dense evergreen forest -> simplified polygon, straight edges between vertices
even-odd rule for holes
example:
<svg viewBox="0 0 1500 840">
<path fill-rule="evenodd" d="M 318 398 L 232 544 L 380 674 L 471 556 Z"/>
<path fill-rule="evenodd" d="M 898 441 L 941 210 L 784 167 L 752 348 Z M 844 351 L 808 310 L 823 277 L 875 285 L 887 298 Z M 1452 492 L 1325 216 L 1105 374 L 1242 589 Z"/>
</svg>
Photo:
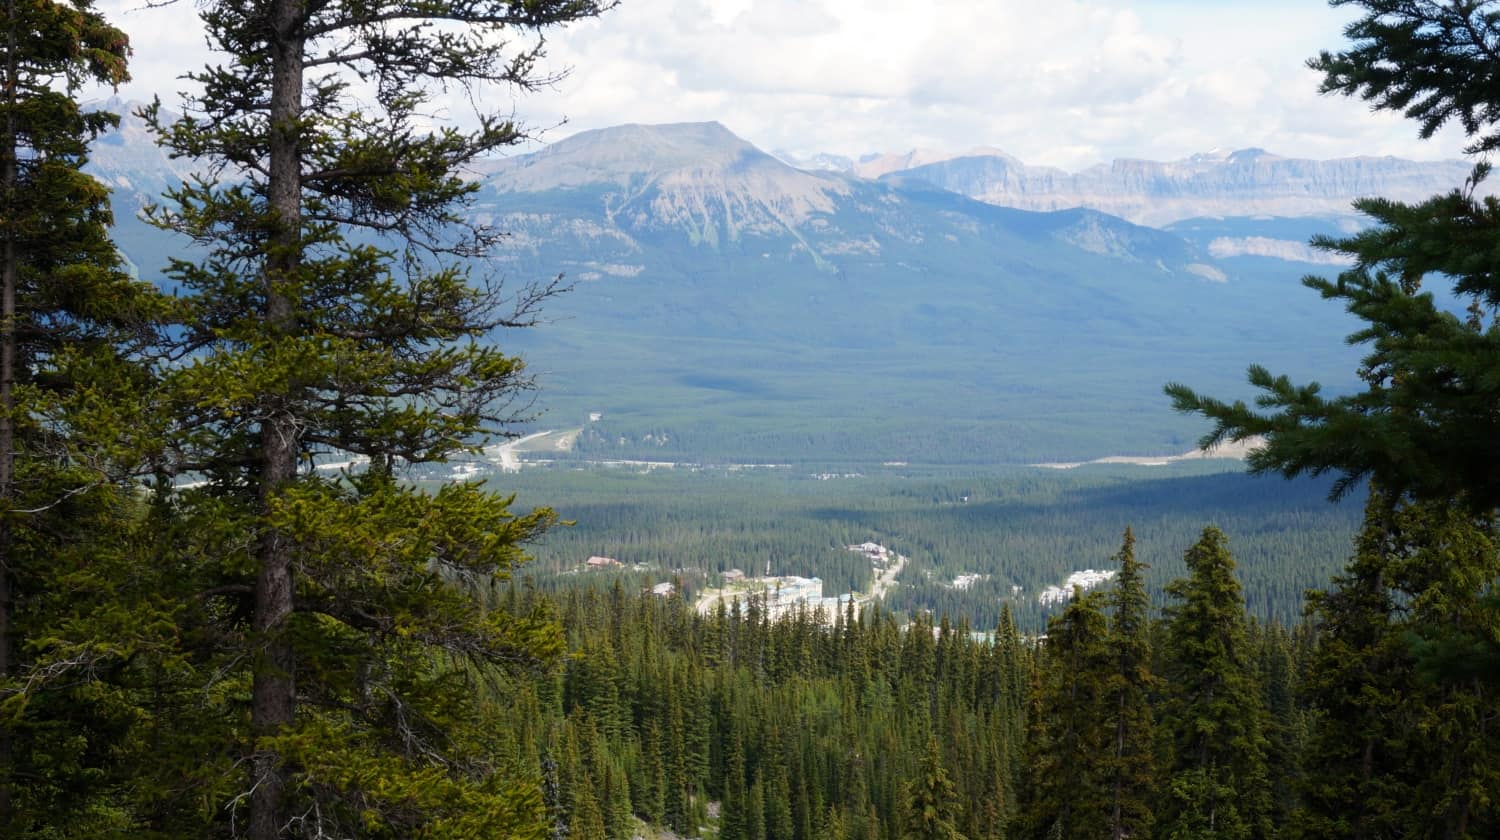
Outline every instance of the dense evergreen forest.
<svg viewBox="0 0 1500 840">
<path fill-rule="evenodd" d="M 108 191 L 82 172 L 90 143 L 116 119 L 78 106 L 82 86 L 127 78 L 128 40 L 85 0 L 12 0 L 0 15 L 0 663 L 0 836 L 7 838 L 612 838 L 672 833 L 730 840 L 884 840 L 888 838 L 1487 838 L 1500 835 L 1500 533 L 1500 288 L 1493 271 L 1500 203 L 1474 196 L 1487 164 L 1465 188 L 1414 206 L 1371 198 L 1359 205 L 1377 224 L 1347 239 L 1317 242 L 1353 261 L 1337 279 L 1306 282 L 1362 320 L 1362 392 L 1332 396 L 1253 366 L 1254 407 L 1168 386 L 1176 407 L 1214 421 L 1206 443 L 1264 437 L 1249 466 L 1298 481 L 1274 485 L 1206 474 L 1127 483 L 1112 476 L 963 476 L 725 486 L 723 477 L 527 476 L 571 509 L 529 508 L 474 482 L 419 483 L 417 466 L 463 458 L 513 426 L 533 380 L 495 341 L 504 329 L 533 326 L 554 284 L 503 290 L 471 268 L 498 234 L 461 213 L 475 189 L 464 168 L 525 138 L 515 122 L 481 113 L 470 127 L 430 127 L 432 91 L 446 86 L 535 90 L 546 30 L 604 13 L 594 0 L 329 2 L 204 0 L 198 8 L 223 62 L 194 71 L 183 115 L 144 112 L 168 152 L 199 162 L 201 175 L 166 194 L 150 219 L 186 243 L 165 274 L 176 295 L 131 278 L 109 240 Z M 1500 9 L 1494 1 L 1334 0 L 1360 9 L 1348 50 L 1313 59 L 1328 92 L 1356 95 L 1417 120 L 1425 137 L 1451 121 L 1481 154 L 1500 148 Z M 580 587 L 524 572 L 530 544 L 554 574 L 606 537 L 649 564 L 720 576 L 740 556 L 809 563 L 842 587 L 868 581 L 842 545 L 875 536 L 910 554 L 914 584 L 865 609 L 771 615 L 758 598 L 701 612 L 616 577 Z M 957 600 L 943 580 L 976 571 L 1024 591 L 1082 566 L 1114 570 L 1113 584 L 1073 596 L 1047 617 L 982 587 Z M 1300 587 L 1332 553 L 1343 566 L 1297 611 Z M 1471 306 L 1456 316 L 1420 288 L 1431 276 Z M 1340 510 L 1310 506 L 1326 490 L 1347 500 Z M 329 460 L 362 465 L 333 474 L 314 467 Z"/>
<path fill-rule="evenodd" d="M 1133 525 L 1143 557 L 1149 558 L 1148 589 L 1158 603 L 1166 582 L 1182 574 L 1182 554 L 1208 522 L 1230 534 L 1253 616 L 1291 626 L 1301 618 L 1305 591 L 1320 587 L 1342 564 L 1362 519 L 1359 498 L 1328 505 L 1329 481 L 1246 476 L 1239 472 L 1210 472 L 1227 466 L 1186 466 L 1167 468 L 1090 468 L 1081 471 L 995 470 L 982 474 L 883 474 L 827 480 L 771 473 L 636 473 L 625 470 L 527 470 L 494 481 L 518 494 L 518 506 L 530 499 L 543 499 L 572 527 L 554 528 L 530 548 L 535 559 L 525 572 L 547 590 L 580 586 L 607 587 L 620 576 L 634 589 L 675 580 L 690 601 L 704 588 L 717 587 L 725 570 L 822 578 L 824 596 L 869 591 L 873 575 L 870 561 L 845 547 L 872 540 L 909 558 L 884 604 L 903 617 L 923 610 L 969 620 L 975 627 L 993 629 L 1005 603 L 1024 632 L 1041 632 L 1046 617 L 1037 595 L 1077 571 L 1108 568 L 1123 526 Z M 627 569 L 579 572 L 589 556 L 606 556 L 626 563 Z M 979 575 L 963 589 L 953 585 L 959 575 Z"/>
<path fill-rule="evenodd" d="M 522 687 L 523 750 L 549 768 L 552 807 L 572 836 L 627 838 L 639 831 L 638 819 L 688 835 L 716 832 L 719 838 L 1452 836 L 1487 837 L 1499 828 L 1491 801 L 1500 749 L 1493 704 L 1480 686 L 1412 680 L 1419 659 L 1400 639 L 1474 610 L 1474 602 L 1401 617 L 1352 603 L 1348 588 L 1319 597 L 1314 621 L 1291 627 L 1249 619 L 1225 537 L 1211 527 L 1185 552 L 1186 575 L 1171 583 L 1163 612 L 1150 608 L 1130 532 L 1110 562 L 1120 573 L 1115 586 L 1076 598 L 1050 621 L 1041 644 L 1019 632 L 1007 611 L 986 641 L 966 622 L 920 612 L 904 627 L 884 608 L 828 617 L 803 612 L 770 622 L 758 603 L 700 616 L 679 599 L 630 594 L 624 588 L 571 590 L 558 603 L 573 655 L 559 677 Z M 1372 562 L 1372 552 L 1405 550 L 1393 542 L 1377 547 L 1367 537 L 1355 567 Z M 1376 674 L 1393 690 L 1373 695 L 1354 686 Z M 508 607 L 523 610 L 536 595 L 512 588 Z M 1492 544 L 1488 572 L 1500 571 Z"/>
</svg>

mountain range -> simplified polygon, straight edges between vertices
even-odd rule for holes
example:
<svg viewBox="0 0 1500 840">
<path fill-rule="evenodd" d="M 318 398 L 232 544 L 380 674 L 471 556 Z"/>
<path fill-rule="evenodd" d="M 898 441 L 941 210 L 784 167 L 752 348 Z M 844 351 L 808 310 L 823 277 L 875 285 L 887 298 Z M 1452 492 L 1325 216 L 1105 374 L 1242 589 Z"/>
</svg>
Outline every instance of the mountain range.
<svg viewBox="0 0 1500 840">
<path fill-rule="evenodd" d="M 1338 340 L 1353 324 L 1297 283 L 1320 255 L 1295 250 L 1310 232 L 1337 232 L 1349 221 L 1335 218 L 1192 218 L 1159 230 L 1087 207 L 1042 212 L 997 206 L 934 183 L 933 167 L 958 168 L 973 160 L 1025 169 L 999 154 L 864 162 L 884 169 L 876 179 L 834 169 L 797 169 L 713 123 L 624 126 L 580 133 L 528 154 L 488 162 L 473 173 L 478 188 L 469 213 L 509 235 L 490 261 L 472 267 L 518 283 L 563 273 L 575 287 L 549 303 L 546 326 L 499 337 L 525 355 L 541 379 L 539 428 L 582 427 L 578 456 L 702 461 L 974 464 L 1085 460 L 1106 455 L 1181 452 L 1202 430 L 1196 422 L 1172 415 L 1159 392 L 1173 378 L 1236 397 L 1245 365 L 1252 361 L 1336 387 L 1351 385 L 1356 353 Z M 179 245 L 142 225 L 132 212 L 187 170 L 159 155 L 128 118 L 122 131 L 97 144 L 92 167 L 116 189 L 118 239 L 143 276 L 152 276 Z M 1246 156 L 1201 162 L 1199 183 L 1232 183 Z M 1392 163 L 1394 184 L 1410 169 L 1437 184 L 1449 169 Z M 1330 179 L 1327 196 L 1349 186 Z M 1386 184 L 1372 173 L 1358 183 Z"/>
<path fill-rule="evenodd" d="M 870 155 L 841 169 L 864 178 L 895 176 L 920 179 L 947 190 L 996 205 L 1041 211 L 1087 206 L 1141 224 L 1159 226 L 1202 216 L 1352 216 L 1351 202 L 1358 197 L 1381 196 L 1410 202 L 1463 185 L 1473 166 L 1462 159 L 1422 162 L 1389 157 L 1357 157 L 1317 160 L 1283 157 L 1255 147 L 1233 151 L 1216 150 L 1169 162 L 1123 159 L 1073 172 L 1045 166 L 1030 166 L 996 149 L 981 147 L 957 153 L 918 149 L 904 154 Z M 819 168 L 830 168 L 831 155 L 815 156 Z"/>
</svg>

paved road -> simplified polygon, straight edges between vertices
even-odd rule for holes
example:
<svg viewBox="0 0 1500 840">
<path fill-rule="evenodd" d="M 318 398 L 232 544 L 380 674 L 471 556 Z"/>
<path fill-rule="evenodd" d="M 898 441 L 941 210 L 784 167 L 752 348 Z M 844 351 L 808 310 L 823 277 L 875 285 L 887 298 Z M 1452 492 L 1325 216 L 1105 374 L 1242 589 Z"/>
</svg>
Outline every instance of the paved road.
<svg viewBox="0 0 1500 840">
<path fill-rule="evenodd" d="M 896 561 L 877 577 L 872 587 L 870 596 L 864 599 L 856 599 L 858 603 L 862 605 L 876 598 L 883 598 L 887 589 L 894 583 L 896 578 L 904 568 L 907 558 L 899 554 L 895 554 Z"/>
</svg>

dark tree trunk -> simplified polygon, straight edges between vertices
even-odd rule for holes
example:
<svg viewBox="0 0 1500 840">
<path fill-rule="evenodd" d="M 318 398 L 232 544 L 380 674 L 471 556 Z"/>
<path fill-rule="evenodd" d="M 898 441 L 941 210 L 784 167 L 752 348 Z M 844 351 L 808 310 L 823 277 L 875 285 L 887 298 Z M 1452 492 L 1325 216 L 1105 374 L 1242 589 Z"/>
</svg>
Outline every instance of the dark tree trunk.
<svg viewBox="0 0 1500 840">
<path fill-rule="evenodd" d="M 294 282 L 299 263 L 301 176 L 298 142 L 303 76 L 302 36 L 303 4 L 298 0 L 276 0 L 272 10 L 270 48 L 273 71 L 271 90 L 268 199 L 274 232 L 265 270 L 265 320 L 273 335 L 286 333 L 292 328 L 295 312 L 285 284 Z M 293 721 L 295 708 L 294 653 L 284 628 L 293 608 L 292 553 L 283 534 L 268 526 L 259 543 L 260 566 L 255 585 L 254 630 L 264 643 L 264 658 L 255 672 L 252 693 L 252 725 L 257 736 L 276 734 Z M 298 442 L 291 393 L 267 394 L 262 402 L 260 500 L 266 510 L 285 485 L 295 478 Z M 284 796 L 286 773 L 280 755 L 258 748 L 254 760 L 254 787 L 250 802 L 250 840 L 276 840 L 286 819 Z"/>
</svg>

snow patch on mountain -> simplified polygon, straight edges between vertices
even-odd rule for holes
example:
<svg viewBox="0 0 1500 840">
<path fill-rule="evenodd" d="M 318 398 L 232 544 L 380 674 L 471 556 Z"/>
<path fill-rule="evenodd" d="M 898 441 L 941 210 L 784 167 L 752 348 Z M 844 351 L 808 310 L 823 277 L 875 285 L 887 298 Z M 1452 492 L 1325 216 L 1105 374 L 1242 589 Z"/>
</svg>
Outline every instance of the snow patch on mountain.
<svg viewBox="0 0 1500 840">
<path fill-rule="evenodd" d="M 1254 236 L 1250 237 L 1218 237 L 1208 244 L 1209 253 L 1216 258 L 1247 256 L 1267 257 L 1290 261 L 1323 265 L 1344 266 L 1353 265 L 1353 260 L 1343 255 L 1312 247 L 1306 243 L 1265 237 Z"/>
</svg>

